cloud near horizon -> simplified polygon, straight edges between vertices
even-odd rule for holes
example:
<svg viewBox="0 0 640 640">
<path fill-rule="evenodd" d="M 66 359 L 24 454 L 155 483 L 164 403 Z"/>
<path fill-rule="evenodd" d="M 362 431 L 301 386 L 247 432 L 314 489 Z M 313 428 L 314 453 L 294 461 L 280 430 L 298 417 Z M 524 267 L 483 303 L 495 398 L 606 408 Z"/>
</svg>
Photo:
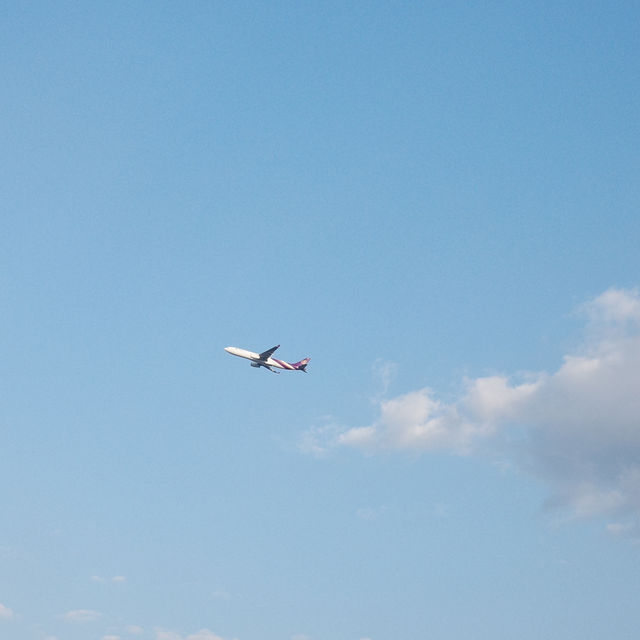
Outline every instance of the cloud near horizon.
<svg viewBox="0 0 640 640">
<path fill-rule="evenodd" d="M 221 637 L 208 629 L 203 629 L 195 633 L 188 635 L 184 639 L 181 634 L 171 631 L 156 629 L 156 640 L 225 640 Z"/>
<path fill-rule="evenodd" d="M 640 295 L 638 291 L 611 288 L 581 308 L 588 321 L 583 346 L 576 352 L 566 356 L 556 372 L 541 372 L 516 382 L 511 376 L 497 375 L 465 380 L 463 393 L 453 402 L 442 402 L 430 388 L 424 388 L 378 402 L 379 415 L 373 424 L 339 430 L 324 428 L 308 431 L 302 444 L 309 452 L 320 453 L 332 447 L 350 447 L 372 454 L 391 451 L 431 452 L 442 451 L 463 455 L 504 455 L 518 468 L 543 481 L 551 488 L 550 505 L 567 509 L 575 517 L 604 517 L 617 520 L 606 527 L 610 533 L 638 537 L 640 533 Z"/>
</svg>

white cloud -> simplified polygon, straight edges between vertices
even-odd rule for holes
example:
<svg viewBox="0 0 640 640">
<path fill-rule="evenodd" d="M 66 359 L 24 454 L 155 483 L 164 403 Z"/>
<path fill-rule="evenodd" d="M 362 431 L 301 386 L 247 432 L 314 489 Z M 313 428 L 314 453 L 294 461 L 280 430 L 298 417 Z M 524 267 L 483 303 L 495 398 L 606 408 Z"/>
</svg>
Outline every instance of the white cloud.
<svg viewBox="0 0 640 640">
<path fill-rule="evenodd" d="M 138 625 L 128 625 L 125 630 L 128 634 L 133 635 L 140 635 L 144 633 L 144 628 Z"/>
<path fill-rule="evenodd" d="M 77 623 L 91 622 L 96 621 L 102 618 L 102 614 L 96 611 L 84 609 L 77 610 L 73 610 L 68 612 L 62 616 L 66 621 Z"/>
<path fill-rule="evenodd" d="M 115 576 L 110 580 L 114 583 L 122 583 L 126 582 L 126 577 L 122 576 Z"/>
<path fill-rule="evenodd" d="M 567 508 L 577 517 L 604 517 L 616 520 L 608 529 L 617 534 L 640 530 L 640 293 L 636 290 L 610 289 L 583 307 L 588 319 L 585 341 L 581 348 L 566 356 L 556 372 L 542 372 L 517 382 L 509 376 L 492 376 L 466 380 L 463 393 L 454 402 L 442 402 L 431 389 L 423 388 L 378 403 L 379 416 L 372 424 L 330 432 L 312 431 L 307 434 L 310 450 L 323 451 L 330 447 L 346 446 L 372 453 L 391 450 L 428 451 L 442 450 L 465 455 L 488 453 L 508 457 L 514 465 L 546 482 L 551 490 L 550 504 Z"/>
<path fill-rule="evenodd" d="M 120 636 L 111 634 L 110 635 L 106 635 L 102 637 L 102 640 L 121 640 Z"/>
<path fill-rule="evenodd" d="M 592 301 L 584 305 L 584 309 L 589 316 L 592 325 L 598 325 L 610 328 L 620 325 L 627 325 L 640 322 L 640 298 L 638 289 L 628 290 L 623 289 L 611 288 Z"/>
<path fill-rule="evenodd" d="M 0 620 L 8 620 L 13 618 L 14 616 L 14 612 L 8 607 L 0 603 Z"/>
<path fill-rule="evenodd" d="M 224 639 L 208 629 L 203 629 L 195 633 L 189 635 L 184 638 L 184 640 L 224 640 Z M 175 632 L 156 629 L 156 640 L 183 640 L 183 637 L 179 634 Z"/>
<path fill-rule="evenodd" d="M 203 629 L 192 635 L 187 636 L 186 640 L 223 640 L 223 638 L 217 635 L 211 631 L 207 629 Z"/>
</svg>

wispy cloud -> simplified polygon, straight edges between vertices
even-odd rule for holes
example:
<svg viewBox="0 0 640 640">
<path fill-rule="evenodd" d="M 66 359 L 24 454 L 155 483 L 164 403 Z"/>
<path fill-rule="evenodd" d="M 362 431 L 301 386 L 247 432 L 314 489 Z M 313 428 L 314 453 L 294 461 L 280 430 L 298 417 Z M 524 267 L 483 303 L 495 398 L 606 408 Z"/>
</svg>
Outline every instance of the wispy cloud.
<svg viewBox="0 0 640 640">
<path fill-rule="evenodd" d="M 187 636 L 186 640 L 225 640 L 220 636 L 207 629 L 204 629 L 199 631 L 194 634 Z"/>
<path fill-rule="evenodd" d="M 640 535 L 640 296 L 637 290 L 610 289 L 580 308 L 588 319 L 582 348 L 565 356 L 562 365 L 554 372 L 542 372 L 519 379 L 504 374 L 465 380 L 463 393 L 453 402 L 444 402 L 428 387 L 378 402 L 378 418 L 369 425 L 330 431 L 312 431 L 306 436 L 314 451 L 324 451 L 332 447 L 351 447 L 373 454 L 383 451 L 447 451 L 462 455 L 492 454 L 507 458 L 514 467 L 532 474 L 551 488 L 550 505 L 567 508 L 575 517 L 604 517 L 610 520 L 608 530 L 619 535 Z"/>
<path fill-rule="evenodd" d="M 364 520 L 369 521 L 377 520 L 379 518 L 384 514 L 386 510 L 386 506 L 383 505 L 378 507 L 362 507 L 356 510 L 356 515 L 357 517 Z"/>
<path fill-rule="evenodd" d="M 374 378 L 377 382 L 380 388 L 379 397 L 383 397 L 388 393 L 390 386 L 397 374 L 398 366 L 396 363 L 385 361 L 381 359 L 377 359 L 374 363 L 373 368 L 373 372 Z"/>
<path fill-rule="evenodd" d="M 182 640 L 182 636 L 177 633 L 170 631 L 156 629 L 156 640 Z"/>
<path fill-rule="evenodd" d="M 327 424 L 322 426 L 314 426 L 304 431 L 301 435 L 298 441 L 298 448 L 300 452 L 319 458 L 325 457 L 334 443 L 342 431 L 341 428 L 333 424 Z"/>
<path fill-rule="evenodd" d="M 93 610 L 81 609 L 73 610 L 68 612 L 62 616 L 66 621 L 76 623 L 80 623 L 93 622 L 98 620 L 102 618 L 102 613 Z"/>
<path fill-rule="evenodd" d="M 14 616 L 14 612 L 8 607 L 0 603 L 0 620 L 8 620 L 13 618 Z"/>
<path fill-rule="evenodd" d="M 221 637 L 208 629 L 203 629 L 195 633 L 183 637 L 181 634 L 171 631 L 156 629 L 156 640 L 225 640 Z"/>
</svg>

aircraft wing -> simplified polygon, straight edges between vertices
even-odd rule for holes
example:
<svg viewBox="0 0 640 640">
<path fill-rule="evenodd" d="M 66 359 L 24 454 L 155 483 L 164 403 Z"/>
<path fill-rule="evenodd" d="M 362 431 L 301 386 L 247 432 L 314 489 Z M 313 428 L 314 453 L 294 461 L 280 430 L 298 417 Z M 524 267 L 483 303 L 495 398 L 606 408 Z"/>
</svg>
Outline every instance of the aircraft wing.
<svg viewBox="0 0 640 640">
<path fill-rule="evenodd" d="M 280 345 L 277 345 L 260 354 L 260 359 L 265 361 L 272 356 L 273 353 L 278 349 Z"/>
</svg>

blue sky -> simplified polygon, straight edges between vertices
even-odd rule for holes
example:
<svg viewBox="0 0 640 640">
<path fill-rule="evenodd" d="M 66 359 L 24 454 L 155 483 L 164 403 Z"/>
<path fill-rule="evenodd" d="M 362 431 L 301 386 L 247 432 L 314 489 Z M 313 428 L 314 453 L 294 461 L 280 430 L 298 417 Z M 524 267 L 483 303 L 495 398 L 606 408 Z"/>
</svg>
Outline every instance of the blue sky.
<svg viewBox="0 0 640 640">
<path fill-rule="evenodd" d="M 640 365 L 639 12 L 636 3 L 296 3 L 292 2 L 86 3 L 6 3 L 0 23 L 2 223 L 0 285 L 1 412 L 0 637 L 21 640 L 379 640 L 394 638 L 635 638 L 640 621 Z M 228 344 L 262 352 L 276 343 L 289 362 L 311 355 L 309 374 L 270 375 L 224 353 Z"/>
</svg>

